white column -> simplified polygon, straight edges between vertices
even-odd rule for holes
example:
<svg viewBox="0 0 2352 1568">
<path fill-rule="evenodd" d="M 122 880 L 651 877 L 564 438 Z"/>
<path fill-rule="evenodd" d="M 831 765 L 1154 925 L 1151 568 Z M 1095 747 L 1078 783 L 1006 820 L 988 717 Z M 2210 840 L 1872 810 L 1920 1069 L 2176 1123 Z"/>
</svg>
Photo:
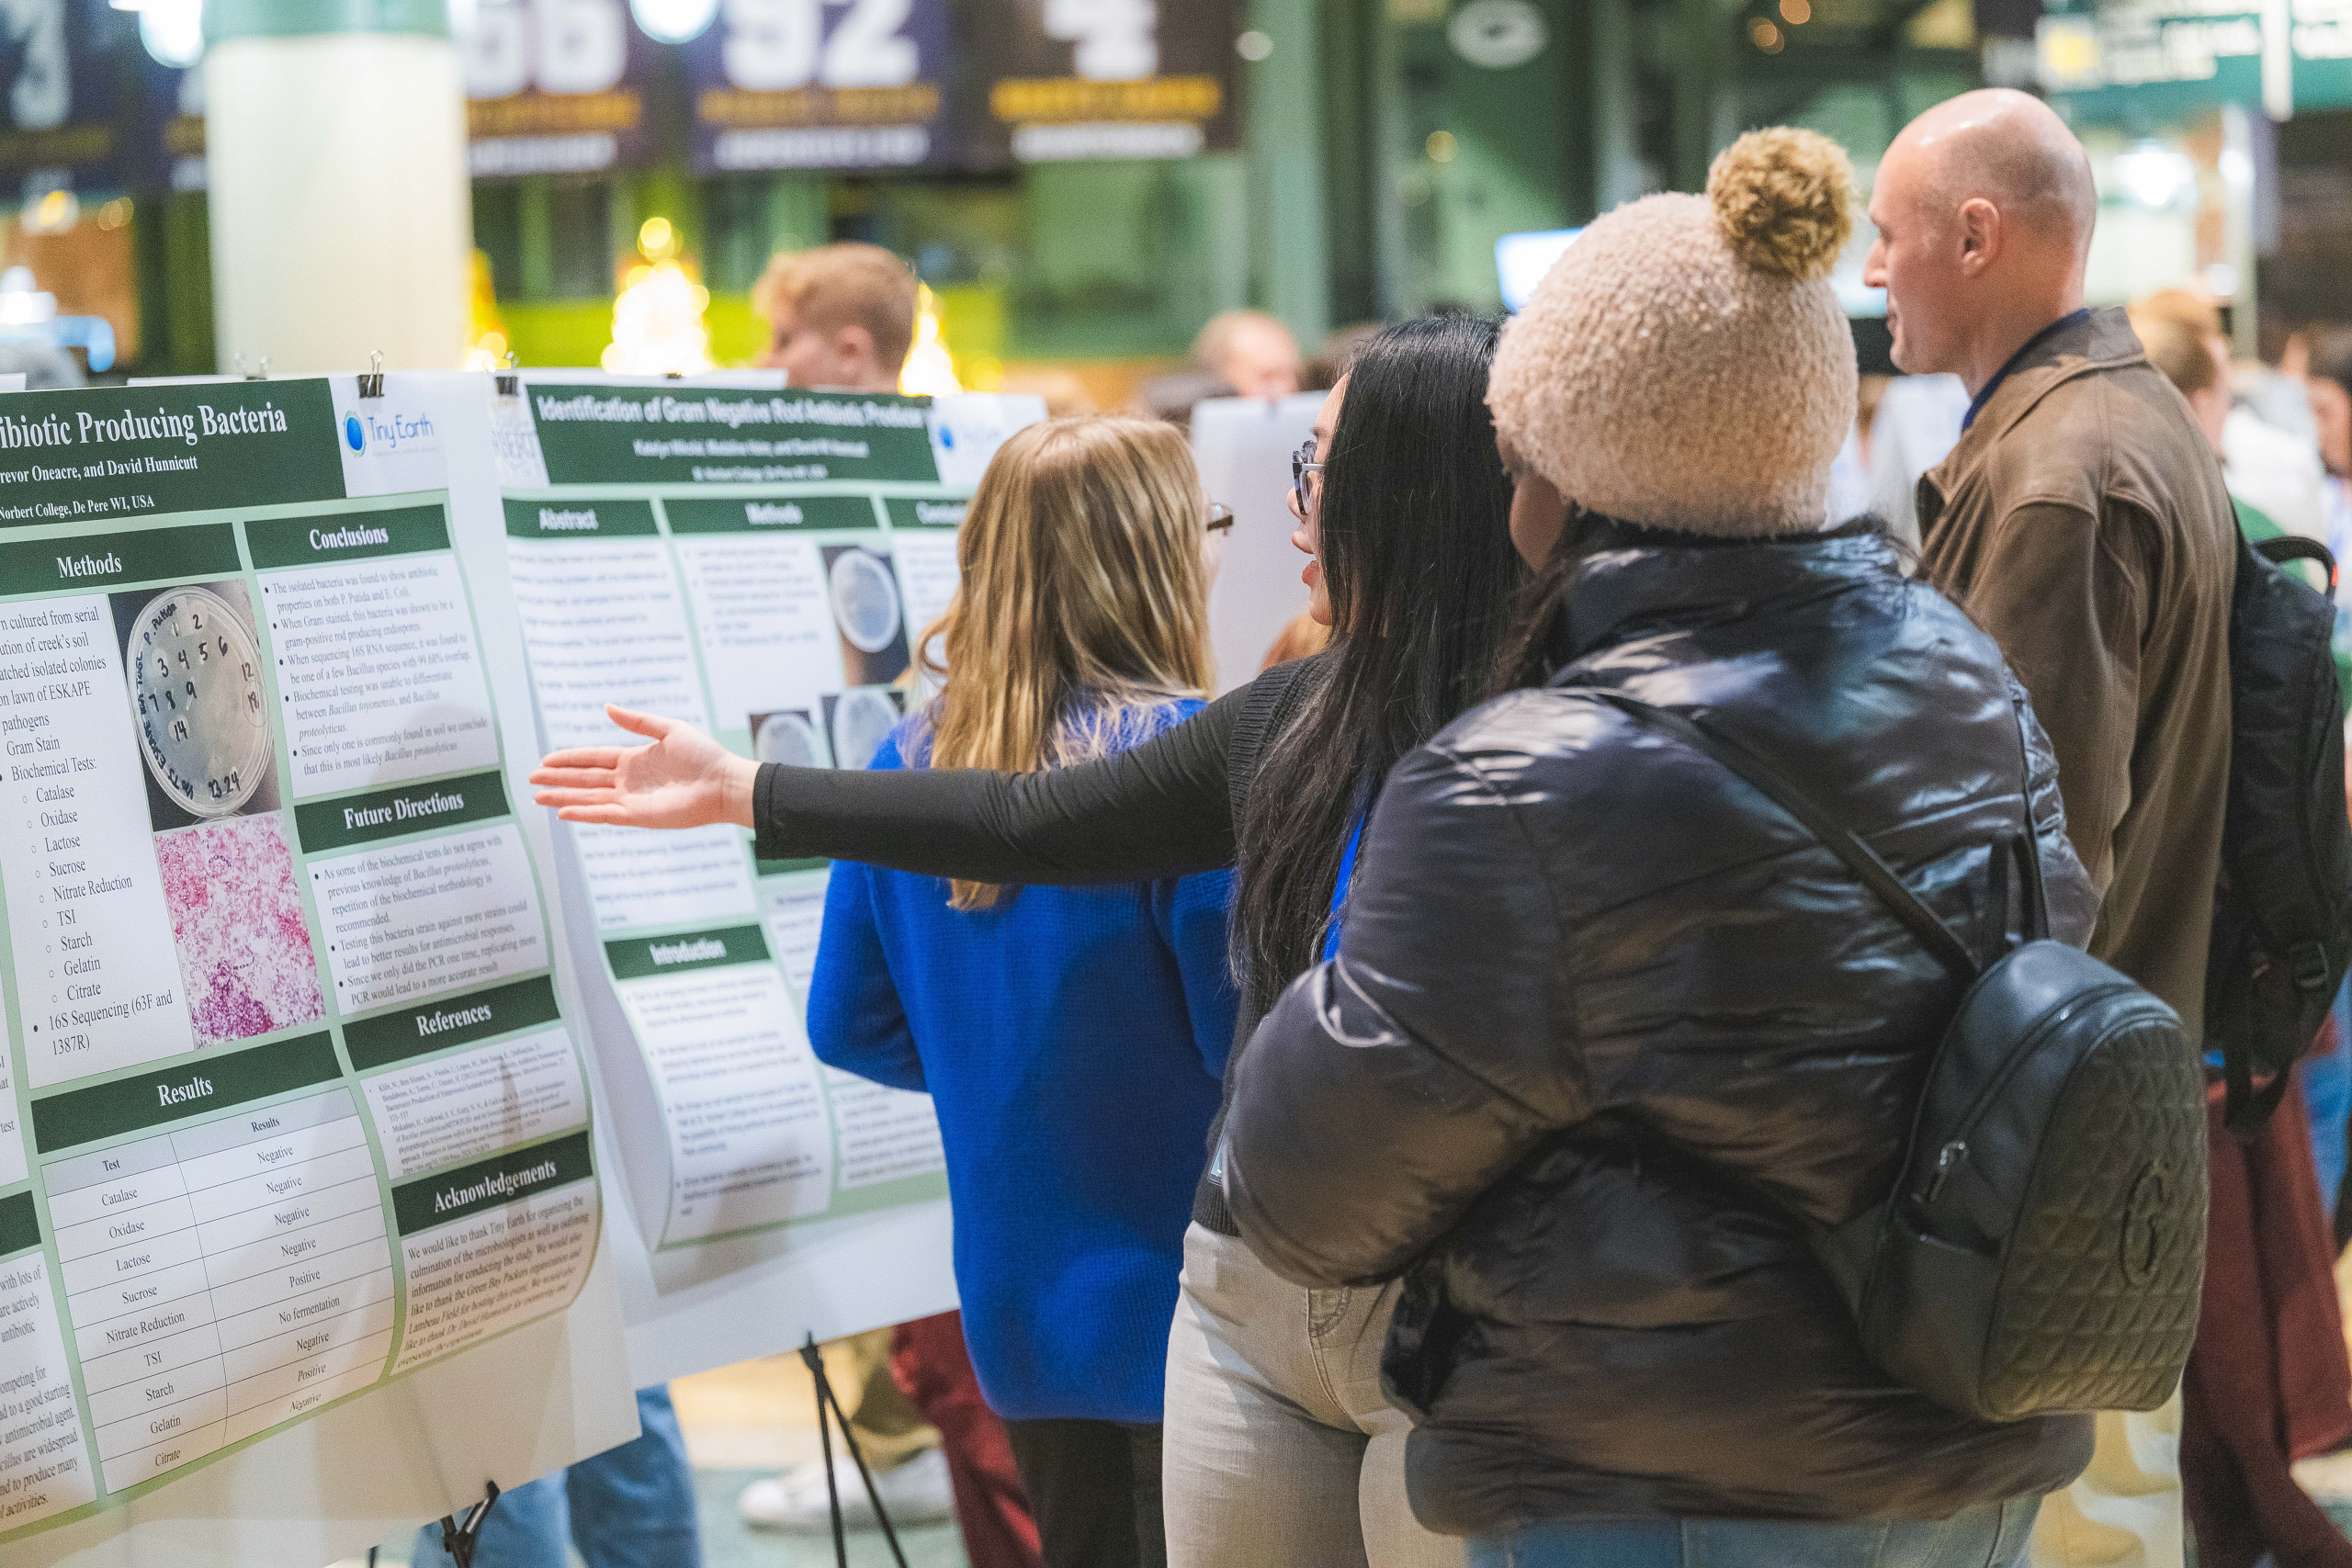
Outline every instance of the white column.
<svg viewBox="0 0 2352 1568">
<path fill-rule="evenodd" d="M 229 11 L 237 37 L 211 30 L 205 63 L 210 235 L 220 368 L 229 370 L 239 355 L 249 370 L 266 355 L 273 372 L 365 369 L 371 351 L 381 351 L 387 368 L 456 368 L 468 339 L 472 244 L 464 100 L 458 60 L 449 39 L 421 30 L 356 30 L 401 10 L 413 23 L 413 6 L 246 0 L 243 6 L 207 6 L 208 12 Z"/>
</svg>

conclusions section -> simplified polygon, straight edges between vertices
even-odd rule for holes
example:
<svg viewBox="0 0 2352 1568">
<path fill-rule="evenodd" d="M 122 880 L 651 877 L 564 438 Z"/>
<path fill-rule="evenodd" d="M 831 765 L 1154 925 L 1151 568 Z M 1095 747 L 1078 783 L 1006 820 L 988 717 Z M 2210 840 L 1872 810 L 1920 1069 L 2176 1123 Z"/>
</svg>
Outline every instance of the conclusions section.
<svg viewBox="0 0 2352 1568">
<path fill-rule="evenodd" d="M 293 795 L 299 799 L 495 764 L 499 744 L 469 606 L 440 504 L 424 506 L 253 521 L 244 525 L 261 585 L 285 707 Z"/>
</svg>

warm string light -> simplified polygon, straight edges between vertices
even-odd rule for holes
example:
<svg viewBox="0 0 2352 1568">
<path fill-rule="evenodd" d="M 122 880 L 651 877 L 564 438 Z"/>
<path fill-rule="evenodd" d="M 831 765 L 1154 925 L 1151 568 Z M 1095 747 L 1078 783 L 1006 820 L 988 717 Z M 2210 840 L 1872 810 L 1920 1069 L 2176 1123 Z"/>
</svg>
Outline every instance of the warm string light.
<svg viewBox="0 0 2352 1568">
<path fill-rule="evenodd" d="M 639 231 L 639 253 L 644 259 L 628 271 L 615 305 L 613 339 L 601 355 L 600 366 L 608 372 L 627 374 L 700 374 L 713 368 L 704 315 L 709 302 L 709 291 L 696 281 L 679 258 L 681 238 L 669 220 L 659 216 L 648 219 Z"/>
<path fill-rule="evenodd" d="M 899 390 L 906 395 L 944 395 L 962 391 L 953 357 L 942 336 L 943 314 L 936 294 L 927 286 L 919 286 L 914 342 L 899 378 Z"/>
</svg>

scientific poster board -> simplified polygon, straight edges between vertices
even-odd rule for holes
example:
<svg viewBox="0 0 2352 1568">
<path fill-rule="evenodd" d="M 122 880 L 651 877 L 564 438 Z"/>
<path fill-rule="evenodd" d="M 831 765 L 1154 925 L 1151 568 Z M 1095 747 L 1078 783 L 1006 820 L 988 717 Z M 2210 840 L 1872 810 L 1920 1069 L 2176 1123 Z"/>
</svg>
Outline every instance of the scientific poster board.
<svg viewBox="0 0 2352 1568">
<path fill-rule="evenodd" d="M 1210 499 L 1233 507 L 1237 524 L 1227 536 L 1217 577 L 1208 597 L 1218 695 L 1253 681 L 1268 650 L 1288 623 L 1307 609 L 1309 595 L 1300 574 L 1307 559 L 1290 542 L 1298 524 L 1288 510 L 1292 457 L 1307 439 L 1327 394 L 1315 391 L 1278 400 L 1237 398 L 1204 400 L 1193 408 L 1191 432 L 1193 455 Z"/>
<path fill-rule="evenodd" d="M 605 716 L 606 702 L 690 721 L 744 755 L 806 765 L 864 767 L 916 696 L 915 639 L 955 593 L 961 504 L 1004 434 L 1044 412 L 1037 399 L 921 399 L 783 389 L 776 378 L 678 381 L 524 378 L 515 396 L 489 400 L 500 466 L 498 511 L 464 525 L 502 533 L 546 746 L 640 743 Z M 666 832 L 563 824 L 558 829 L 566 909 L 630 1200 L 623 1281 L 635 1375 L 648 1382 L 952 1307 L 944 1160 L 929 1100 L 823 1066 L 809 1049 L 803 1021 L 829 874 L 825 863 L 757 861 L 750 834 L 729 825 Z"/>
<path fill-rule="evenodd" d="M 310 1563 L 379 1538 L 387 1522 L 435 1517 L 495 1476 L 510 1485 L 633 1433 L 611 1282 L 598 1265 L 602 1213 L 590 1078 L 570 1015 L 542 824 L 523 819 L 509 783 L 533 754 L 519 652 L 501 605 L 481 597 L 453 546 L 441 433 L 430 410 L 404 390 L 368 399 L 351 378 L 28 394 L 0 399 L 0 987 L 9 1038 L 0 1069 L 0 1546 L 16 1563 L 137 1562 L 167 1543 L 176 1561 Z"/>
</svg>

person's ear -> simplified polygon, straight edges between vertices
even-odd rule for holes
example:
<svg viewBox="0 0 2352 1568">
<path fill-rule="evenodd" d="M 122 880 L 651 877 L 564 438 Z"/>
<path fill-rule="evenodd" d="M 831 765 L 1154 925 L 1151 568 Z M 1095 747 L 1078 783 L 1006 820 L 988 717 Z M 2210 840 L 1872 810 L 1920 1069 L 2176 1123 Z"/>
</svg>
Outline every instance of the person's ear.
<svg viewBox="0 0 2352 1568">
<path fill-rule="evenodd" d="M 2004 236 L 2001 212 L 1990 200 L 1977 197 L 1963 203 L 1958 212 L 1962 268 L 1971 276 L 1979 276 L 1998 259 Z"/>
<path fill-rule="evenodd" d="M 844 367 L 879 364 L 872 334 L 863 326 L 852 324 L 841 327 L 834 335 L 834 348 L 837 363 Z"/>
</svg>

